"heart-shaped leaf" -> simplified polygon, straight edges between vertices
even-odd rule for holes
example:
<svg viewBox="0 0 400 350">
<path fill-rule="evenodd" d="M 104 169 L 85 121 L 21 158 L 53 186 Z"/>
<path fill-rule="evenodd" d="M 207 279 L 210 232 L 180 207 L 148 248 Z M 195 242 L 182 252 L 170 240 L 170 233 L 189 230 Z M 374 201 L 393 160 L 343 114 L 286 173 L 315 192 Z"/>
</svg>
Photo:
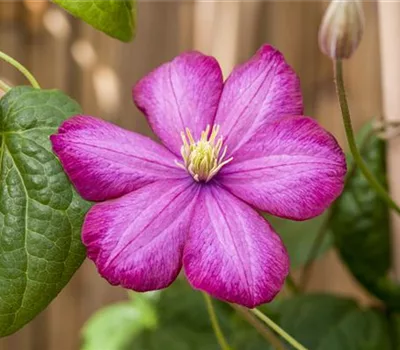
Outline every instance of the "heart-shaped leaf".
<svg viewBox="0 0 400 350">
<path fill-rule="evenodd" d="M 18 87 L 9 91 L 0 101 L 0 135 L 1 139 L 0 172 L 1 189 L 0 194 L 0 336 L 11 334 L 20 328 L 46 307 L 65 285 L 82 262 L 85 254 L 80 238 L 80 231 L 84 215 L 89 208 L 89 204 L 81 199 L 75 192 L 56 157 L 52 152 L 49 136 L 56 131 L 61 122 L 80 111 L 78 104 L 59 91 L 48 91 L 24 87 Z"/>
<path fill-rule="evenodd" d="M 57 4 L 73 15 L 81 19 L 97 29 L 113 37 L 125 42 L 131 41 L 135 33 L 136 9 L 134 0 L 52 0 Z"/>
</svg>

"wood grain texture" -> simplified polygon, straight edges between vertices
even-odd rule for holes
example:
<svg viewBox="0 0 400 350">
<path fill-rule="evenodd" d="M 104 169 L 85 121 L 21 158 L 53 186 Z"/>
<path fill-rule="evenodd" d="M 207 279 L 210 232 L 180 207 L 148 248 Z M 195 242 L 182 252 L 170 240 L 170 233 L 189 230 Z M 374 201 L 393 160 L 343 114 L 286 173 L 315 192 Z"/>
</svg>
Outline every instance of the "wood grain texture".
<svg viewBox="0 0 400 350">
<path fill-rule="evenodd" d="M 400 43 L 398 39 L 398 34 L 400 30 L 400 3 L 396 2 L 379 2 L 380 29 L 381 66 L 382 82 L 384 120 L 391 123 L 400 123 L 400 55 Z M 400 151 L 400 137 L 388 139 L 387 161 L 388 163 L 388 181 L 392 197 L 396 203 L 400 203 L 400 183 L 399 179 L 400 165 L 398 159 Z M 394 274 L 397 281 L 400 282 L 400 217 L 392 213 L 392 218 L 393 235 L 392 233 L 393 242 Z"/>
</svg>

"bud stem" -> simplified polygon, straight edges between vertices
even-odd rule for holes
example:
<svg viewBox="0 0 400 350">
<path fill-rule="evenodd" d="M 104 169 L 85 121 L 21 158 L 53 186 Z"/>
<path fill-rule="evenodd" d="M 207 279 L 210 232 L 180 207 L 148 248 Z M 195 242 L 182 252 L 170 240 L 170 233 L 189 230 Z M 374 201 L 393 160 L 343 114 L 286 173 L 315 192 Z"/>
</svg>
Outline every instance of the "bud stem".
<svg viewBox="0 0 400 350">
<path fill-rule="evenodd" d="M 385 189 L 373 175 L 365 163 L 357 147 L 352 126 L 351 118 L 344 84 L 342 64 L 342 60 L 336 60 L 334 63 L 334 70 L 336 89 L 337 94 L 343 118 L 343 122 L 350 151 L 356 164 L 362 172 L 365 178 L 366 178 L 370 185 L 383 200 L 387 203 L 389 207 L 396 211 L 400 216 L 400 208 L 393 200 Z"/>
</svg>

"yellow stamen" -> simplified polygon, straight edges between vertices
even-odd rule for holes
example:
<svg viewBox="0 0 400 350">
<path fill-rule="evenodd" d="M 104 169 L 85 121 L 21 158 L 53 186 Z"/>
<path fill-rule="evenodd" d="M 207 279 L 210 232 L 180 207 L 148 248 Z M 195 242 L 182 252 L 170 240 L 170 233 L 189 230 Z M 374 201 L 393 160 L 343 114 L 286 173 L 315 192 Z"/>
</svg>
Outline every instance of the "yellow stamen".
<svg viewBox="0 0 400 350">
<path fill-rule="evenodd" d="M 195 142 L 190 130 L 186 127 L 185 132 L 181 132 L 181 136 L 183 144 L 181 148 L 181 154 L 183 159 L 183 163 L 176 161 L 177 166 L 181 167 L 191 174 L 195 181 L 200 182 L 208 182 L 215 176 L 222 167 L 232 161 L 232 157 L 228 159 L 224 160 L 227 150 L 226 145 L 223 149 L 222 154 L 220 154 L 223 144 L 223 138 L 222 136 L 216 139 L 220 129 L 220 125 L 213 125 L 212 131 L 209 124 L 202 133 L 199 141 Z M 208 138 L 210 131 L 211 130 L 211 134 Z"/>
</svg>

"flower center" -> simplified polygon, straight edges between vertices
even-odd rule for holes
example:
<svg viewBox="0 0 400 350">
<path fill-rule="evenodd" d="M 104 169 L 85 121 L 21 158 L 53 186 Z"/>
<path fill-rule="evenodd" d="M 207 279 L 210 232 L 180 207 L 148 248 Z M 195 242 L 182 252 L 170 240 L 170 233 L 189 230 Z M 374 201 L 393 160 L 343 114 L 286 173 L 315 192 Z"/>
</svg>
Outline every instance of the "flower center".
<svg viewBox="0 0 400 350">
<path fill-rule="evenodd" d="M 218 134 L 220 129 L 219 125 L 214 125 L 211 132 L 211 134 L 208 138 L 210 131 L 210 126 L 208 125 L 205 131 L 201 132 L 201 138 L 196 143 L 190 131 L 187 127 L 186 129 L 186 133 L 182 131 L 181 134 L 183 144 L 181 148 L 181 153 L 184 163 L 175 161 L 178 166 L 186 170 L 190 174 L 191 174 L 195 181 L 200 182 L 200 181 L 207 182 L 211 180 L 225 164 L 229 163 L 234 158 L 224 159 L 227 149 L 226 145 L 222 150 L 223 142 L 223 137 L 221 136 L 217 139 Z"/>
</svg>

